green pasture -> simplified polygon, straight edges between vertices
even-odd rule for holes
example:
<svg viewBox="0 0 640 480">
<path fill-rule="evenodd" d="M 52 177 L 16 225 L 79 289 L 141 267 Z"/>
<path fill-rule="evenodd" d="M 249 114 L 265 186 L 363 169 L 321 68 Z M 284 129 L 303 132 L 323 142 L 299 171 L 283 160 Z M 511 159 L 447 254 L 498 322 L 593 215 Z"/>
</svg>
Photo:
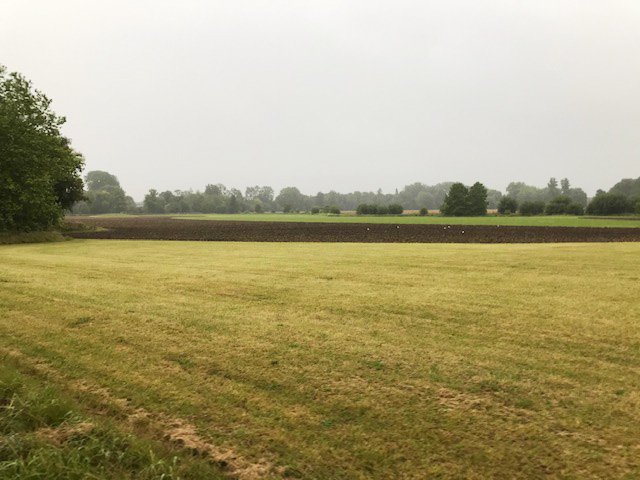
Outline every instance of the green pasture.
<svg viewBox="0 0 640 480">
<path fill-rule="evenodd" d="M 227 456 L 241 478 L 388 479 L 393 478 L 639 478 L 640 463 L 640 243 L 520 245 L 242 243 L 76 240 L 58 243 L 0 246 L 0 354 L 12 359 L 29 382 L 47 382 L 100 421 L 110 420 L 120 432 L 133 429 L 133 418 L 144 418 L 143 428 L 134 431 L 151 441 L 163 442 L 162 425 L 192 425 L 191 433 Z M 6 451 L 11 438 L 22 426 L 1 430 L 0 452 Z M 0 478 L 10 459 L 0 456 Z"/>
<path fill-rule="evenodd" d="M 370 223 L 401 224 L 488 225 L 521 226 L 587 227 L 640 227 L 640 217 L 629 217 L 595 218 L 565 215 L 555 216 L 502 216 L 490 215 L 482 217 L 447 217 L 431 215 L 427 216 L 408 215 L 396 216 L 371 216 L 343 215 L 277 214 L 195 214 L 173 215 L 174 218 L 224 221 L 314 222 L 335 223 Z"/>
</svg>

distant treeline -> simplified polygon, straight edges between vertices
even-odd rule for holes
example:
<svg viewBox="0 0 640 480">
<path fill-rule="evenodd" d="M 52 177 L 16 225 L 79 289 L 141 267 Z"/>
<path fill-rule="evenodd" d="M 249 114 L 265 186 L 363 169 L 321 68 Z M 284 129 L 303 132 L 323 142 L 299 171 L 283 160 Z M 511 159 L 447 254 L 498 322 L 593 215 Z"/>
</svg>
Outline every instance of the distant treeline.
<svg viewBox="0 0 640 480">
<path fill-rule="evenodd" d="M 430 186 L 419 182 L 408 185 L 395 193 L 365 192 L 340 193 L 335 191 L 319 192 L 314 195 L 304 195 L 297 187 L 285 187 L 277 193 L 270 186 L 252 186 L 242 191 L 219 184 L 207 184 L 203 191 L 165 191 L 149 190 L 141 204 L 136 204 L 132 198 L 127 196 L 114 175 L 101 171 L 92 171 L 85 176 L 86 200 L 76 204 L 72 212 L 84 214 L 119 213 L 221 213 L 295 211 L 355 211 L 360 205 L 399 205 L 408 210 L 426 209 L 431 210 L 441 209 L 454 182 L 445 182 Z M 560 203 L 571 205 L 575 212 L 578 206 L 583 210 L 588 204 L 588 197 L 581 188 L 574 188 L 566 178 L 559 182 L 552 177 L 546 186 L 541 188 L 514 181 L 507 186 L 505 195 L 496 190 L 486 190 L 487 209 L 497 209 L 506 197 L 517 205 L 513 210 L 513 203 L 506 210 L 514 214 L 521 205 L 543 205 L 542 210 L 555 199 L 561 197 Z M 623 179 L 608 191 L 618 193 L 626 199 L 625 211 L 634 211 L 636 199 L 640 197 L 640 179 Z M 598 194 L 606 193 L 599 189 Z"/>
</svg>

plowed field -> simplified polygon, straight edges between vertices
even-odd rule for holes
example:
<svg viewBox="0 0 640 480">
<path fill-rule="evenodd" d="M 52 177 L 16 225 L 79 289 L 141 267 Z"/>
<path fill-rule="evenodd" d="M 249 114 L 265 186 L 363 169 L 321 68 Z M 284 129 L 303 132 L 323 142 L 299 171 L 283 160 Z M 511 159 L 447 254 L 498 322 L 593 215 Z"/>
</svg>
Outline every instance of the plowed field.
<svg viewBox="0 0 640 480">
<path fill-rule="evenodd" d="M 377 243 L 539 243 L 562 242 L 640 242 L 640 228 L 547 227 L 480 226 L 450 225 L 416 225 L 280 222 L 211 221 L 178 219 L 167 217 L 142 216 L 138 217 L 95 217 L 83 218 L 81 222 L 107 229 L 102 231 L 75 233 L 70 235 L 77 238 L 220 241 L 285 242 L 354 242 Z"/>
</svg>

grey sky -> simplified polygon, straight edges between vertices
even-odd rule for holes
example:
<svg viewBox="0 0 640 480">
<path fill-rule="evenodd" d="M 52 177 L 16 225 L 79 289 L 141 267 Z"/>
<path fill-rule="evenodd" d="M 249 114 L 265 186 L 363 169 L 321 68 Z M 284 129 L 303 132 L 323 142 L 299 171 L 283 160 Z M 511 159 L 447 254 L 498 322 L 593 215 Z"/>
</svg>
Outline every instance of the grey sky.
<svg viewBox="0 0 640 480">
<path fill-rule="evenodd" d="M 297 186 L 304 192 L 394 189 L 416 181 L 432 184 L 443 181 L 481 182 L 503 191 L 509 181 L 516 180 L 543 186 L 550 176 L 566 177 L 592 195 L 597 188 L 608 188 L 622 177 L 640 177 L 640 2 L 636 0 L 569 0 L 309 1 L 296 0 L 160 1 L 57 1 L 3 0 L 0 16 L 0 63 L 27 76 L 54 101 L 53 109 L 69 119 L 64 131 L 86 158 L 86 170 L 104 169 L 118 176 L 125 190 L 139 201 L 148 189 L 203 189 L 208 182 L 243 188 L 248 185 Z"/>
</svg>

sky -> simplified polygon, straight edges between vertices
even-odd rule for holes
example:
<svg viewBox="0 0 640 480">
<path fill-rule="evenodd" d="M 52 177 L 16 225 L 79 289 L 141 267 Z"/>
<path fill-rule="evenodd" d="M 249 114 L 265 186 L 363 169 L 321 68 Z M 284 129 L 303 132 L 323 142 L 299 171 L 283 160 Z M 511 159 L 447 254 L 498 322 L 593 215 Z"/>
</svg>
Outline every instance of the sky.
<svg viewBox="0 0 640 480">
<path fill-rule="evenodd" d="M 566 178 L 592 196 L 598 188 L 608 189 L 620 179 L 640 176 L 640 2 L 636 0 L 387 0 L 221 0 L 33 1 L 0 0 L 0 64 L 23 74 L 53 101 L 53 111 L 68 118 L 62 131 L 86 158 L 85 171 L 105 170 L 117 176 L 126 192 L 139 202 L 148 190 L 201 190 L 211 182 L 242 189 L 248 185 L 297 186 L 303 193 L 383 190 L 389 193 L 415 181 L 431 185 L 444 181 L 481 182 L 502 192 L 511 180 L 544 186 L 550 177 Z"/>
</svg>

